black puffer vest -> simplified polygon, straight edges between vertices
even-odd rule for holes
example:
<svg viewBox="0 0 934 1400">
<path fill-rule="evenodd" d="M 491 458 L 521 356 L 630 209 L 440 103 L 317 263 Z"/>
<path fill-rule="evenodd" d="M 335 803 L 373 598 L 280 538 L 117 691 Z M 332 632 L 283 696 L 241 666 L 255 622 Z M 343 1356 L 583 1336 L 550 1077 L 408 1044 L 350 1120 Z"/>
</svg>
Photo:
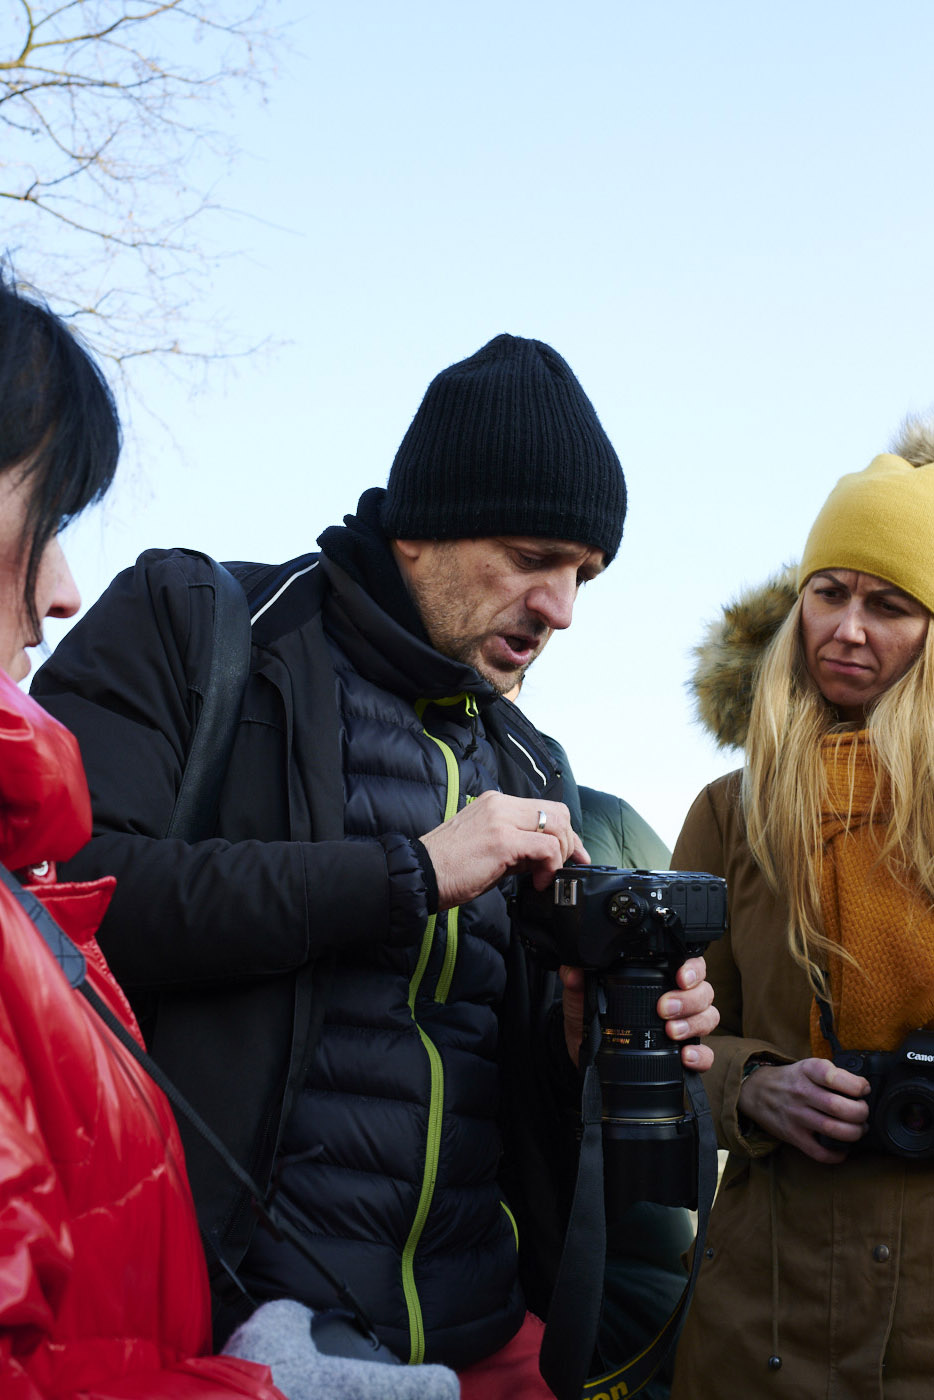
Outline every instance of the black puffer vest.
<svg viewBox="0 0 934 1400">
<path fill-rule="evenodd" d="M 332 963 L 324 998 L 326 1009 L 318 1050 L 284 1129 L 275 1167 L 282 1199 L 297 1208 L 316 1248 L 335 1272 L 345 1278 L 371 1312 L 382 1337 L 405 1362 L 440 1361 L 459 1367 L 504 1345 L 520 1324 L 525 1305 L 517 1281 L 517 1227 L 496 1182 L 501 1150 L 499 1131 L 498 1011 L 504 994 L 509 927 L 504 897 L 496 888 L 468 905 L 430 918 L 419 945 L 399 950 L 376 944 Z M 498 699 L 473 669 L 441 657 L 379 612 L 372 600 L 333 569 L 325 624 L 333 654 L 341 732 L 346 837 L 368 838 L 393 831 L 415 838 L 436 827 L 486 790 L 498 788 L 497 757 L 484 731 L 483 712 Z M 245 1278 L 256 1296 L 288 1293 L 315 1307 L 330 1305 L 334 1293 L 286 1246 L 257 1231 L 245 1263 Z"/>
</svg>

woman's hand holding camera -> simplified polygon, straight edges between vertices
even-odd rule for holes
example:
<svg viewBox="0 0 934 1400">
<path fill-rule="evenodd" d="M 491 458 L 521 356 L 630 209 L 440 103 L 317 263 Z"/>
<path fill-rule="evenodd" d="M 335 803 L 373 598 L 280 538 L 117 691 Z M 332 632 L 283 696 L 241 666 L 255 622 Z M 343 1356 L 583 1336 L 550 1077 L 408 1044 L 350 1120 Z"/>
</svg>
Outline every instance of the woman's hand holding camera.
<svg viewBox="0 0 934 1400">
<path fill-rule="evenodd" d="M 760 1064 L 755 1073 L 748 1074 L 742 1085 L 738 1101 L 740 1112 L 774 1137 L 788 1143 L 816 1161 L 829 1164 L 844 1161 L 847 1147 L 860 1140 L 866 1130 L 869 1110 L 865 1099 L 870 1087 L 866 1079 L 848 1072 L 824 1058 L 808 1058 L 786 1065 Z M 826 1146 L 817 1135 L 840 1142 L 838 1151 Z"/>
</svg>

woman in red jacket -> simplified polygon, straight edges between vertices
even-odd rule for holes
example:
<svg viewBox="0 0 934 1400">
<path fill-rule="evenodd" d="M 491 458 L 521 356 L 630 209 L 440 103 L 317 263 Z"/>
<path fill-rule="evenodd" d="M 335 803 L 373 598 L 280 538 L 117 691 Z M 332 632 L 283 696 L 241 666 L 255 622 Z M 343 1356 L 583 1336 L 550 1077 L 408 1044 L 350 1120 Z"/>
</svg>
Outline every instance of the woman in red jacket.
<svg viewBox="0 0 934 1400">
<path fill-rule="evenodd" d="M 78 1395 L 106 1400 L 223 1400 L 236 1396 L 282 1400 L 266 1368 L 236 1358 L 211 1356 L 209 1303 L 204 1264 L 177 1131 L 166 1101 L 65 977 L 35 926 L 6 888 L 0 888 L 0 1392 L 6 1400 L 36 1400 Z M 90 885 L 56 884 L 54 862 L 70 857 L 90 836 L 90 803 L 78 749 L 73 737 L 15 686 L 30 669 L 25 648 L 40 642 L 43 617 L 72 615 L 80 601 L 57 538 L 60 526 L 107 490 L 115 469 L 120 435 L 110 392 L 96 368 L 69 331 L 46 310 L 0 284 L 0 858 L 28 885 L 84 953 L 90 985 L 136 1034 L 132 1016 L 97 947 L 93 934 L 111 896 L 111 879 Z"/>
</svg>

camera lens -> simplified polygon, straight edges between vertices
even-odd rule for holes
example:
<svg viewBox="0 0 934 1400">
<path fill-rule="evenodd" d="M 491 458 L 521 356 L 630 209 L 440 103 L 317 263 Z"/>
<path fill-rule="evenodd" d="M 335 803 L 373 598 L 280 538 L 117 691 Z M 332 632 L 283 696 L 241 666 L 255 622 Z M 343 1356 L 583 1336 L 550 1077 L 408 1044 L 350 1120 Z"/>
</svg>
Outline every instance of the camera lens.
<svg viewBox="0 0 934 1400">
<path fill-rule="evenodd" d="M 693 1121 L 684 1111 L 684 1076 L 678 1047 L 668 1036 L 656 1009 L 658 998 L 672 986 L 670 974 L 657 967 L 625 963 L 620 972 L 605 976 L 606 1011 L 601 1017 L 601 1044 L 596 1059 L 602 1095 L 607 1220 L 618 1221 L 635 1199 L 662 1204 L 696 1206 L 697 1147 Z"/>
<path fill-rule="evenodd" d="M 905 1105 L 899 1115 L 899 1121 L 908 1133 L 915 1134 L 929 1133 L 934 1123 L 934 1118 L 928 1105 L 916 1102 L 912 1102 Z"/>
<path fill-rule="evenodd" d="M 934 1156 L 934 1086 L 929 1081 L 913 1079 L 896 1086 L 882 1096 L 876 1110 L 876 1117 L 881 1137 L 897 1155 L 910 1158 L 925 1158 Z"/>
<path fill-rule="evenodd" d="M 601 1046 L 597 1056 L 597 1066 L 602 1087 L 604 1121 L 670 1122 L 682 1118 L 684 1084 L 679 1049 L 666 1034 L 665 1025 L 656 1010 L 658 999 L 670 986 L 665 974 L 657 967 L 627 966 L 620 973 L 605 977 L 606 1012 L 602 1020 Z"/>
</svg>

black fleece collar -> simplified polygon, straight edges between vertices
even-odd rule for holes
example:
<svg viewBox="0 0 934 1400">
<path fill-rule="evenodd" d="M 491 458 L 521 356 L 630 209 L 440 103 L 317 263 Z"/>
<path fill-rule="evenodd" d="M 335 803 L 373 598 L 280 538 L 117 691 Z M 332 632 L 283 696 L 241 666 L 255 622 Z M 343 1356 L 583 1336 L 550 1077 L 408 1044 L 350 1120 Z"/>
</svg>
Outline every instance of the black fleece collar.
<svg viewBox="0 0 934 1400">
<path fill-rule="evenodd" d="M 359 673 L 399 697 L 413 702 L 419 699 L 440 699 L 468 693 L 474 695 L 481 710 L 498 698 L 498 693 L 472 666 L 447 657 L 397 622 L 367 590 L 325 555 L 321 562 L 328 582 L 323 609 L 325 631 L 337 643 Z"/>
<path fill-rule="evenodd" d="M 321 564 L 330 582 L 324 605 L 325 627 L 361 674 L 406 699 L 435 699 L 470 692 L 483 709 L 497 698 L 497 691 L 471 666 L 443 655 L 431 645 L 415 604 L 407 588 L 379 522 L 380 506 L 386 491 L 374 487 L 361 495 L 356 516 L 346 515 L 344 527 L 329 527 L 318 538 L 324 557 Z"/>
<path fill-rule="evenodd" d="M 416 606 L 398 568 L 387 539 L 380 525 L 380 508 L 386 493 L 383 488 L 371 488 L 363 493 L 359 500 L 356 515 L 346 514 L 343 526 L 331 526 L 324 530 L 317 541 L 325 556 L 334 562 L 372 598 L 378 601 L 380 608 L 423 643 L 429 642 Z"/>
</svg>

